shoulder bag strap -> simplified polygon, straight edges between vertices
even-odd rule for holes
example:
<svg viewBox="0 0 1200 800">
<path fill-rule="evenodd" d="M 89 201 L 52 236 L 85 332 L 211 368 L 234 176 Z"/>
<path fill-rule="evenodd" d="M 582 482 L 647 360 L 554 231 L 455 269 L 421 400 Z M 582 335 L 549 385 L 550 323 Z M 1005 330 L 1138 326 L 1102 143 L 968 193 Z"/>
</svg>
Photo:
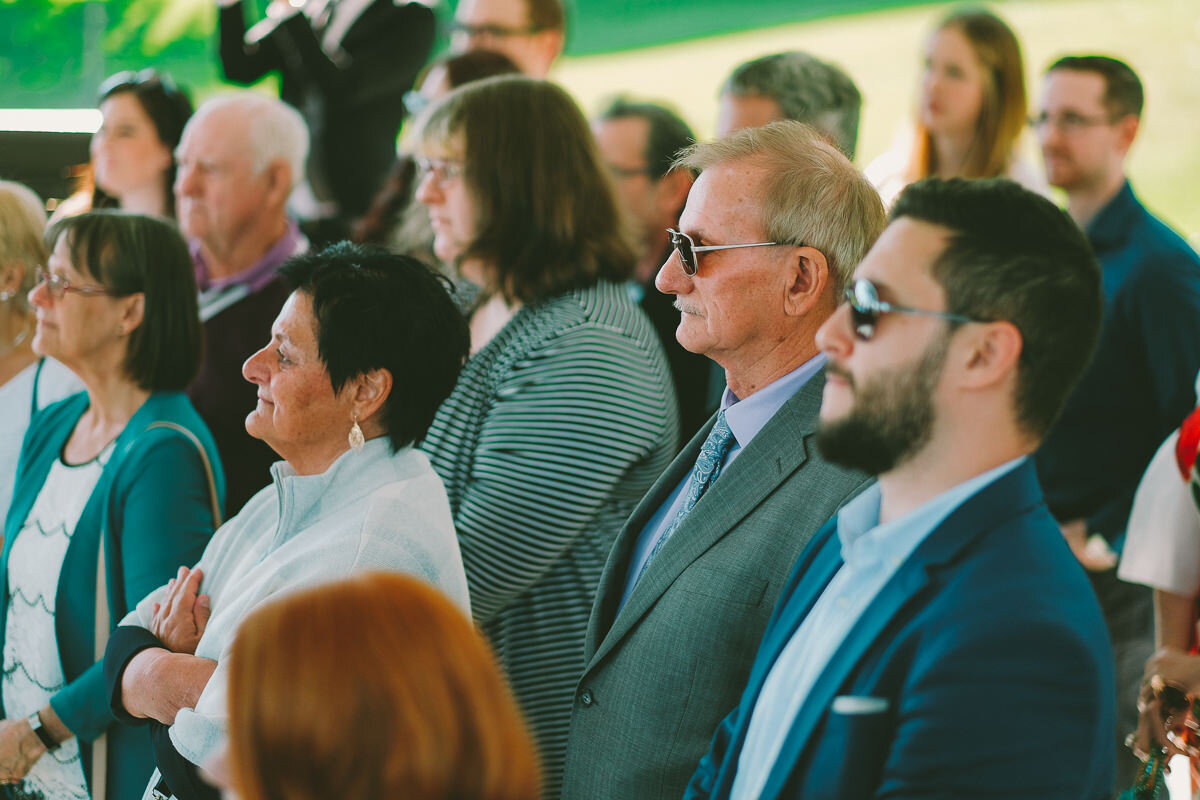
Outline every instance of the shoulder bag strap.
<svg viewBox="0 0 1200 800">
<path fill-rule="evenodd" d="M 103 660 L 110 631 L 110 612 L 107 594 L 107 577 L 105 561 L 106 530 L 102 527 L 98 550 L 96 583 L 94 652 L 96 661 Z M 193 432 L 178 424 L 167 421 L 159 421 L 147 426 L 146 431 L 156 428 L 168 428 L 185 436 L 194 446 L 201 459 L 208 485 L 214 530 L 221 526 L 221 512 L 213 470 L 205 448 Z M 91 800 L 106 800 L 107 784 L 107 734 L 103 734 L 92 743 L 92 777 Z"/>
<path fill-rule="evenodd" d="M 104 656 L 110 629 L 110 613 L 107 594 L 107 580 L 105 562 L 105 538 L 106 526 L 102 526 L 98 550 L 96 585 L 94 650 L 96 661 L 101 661 Z M 107 786 L 107 733 L 101 735 L 92 742 L 92 775 L 91 796 L 92 800 L 106 800 Z"/>
<path fill-rule="evenodd" d="M 201 460 L 205 473 L 209 490 L 211 513 L 215 530 L 221 526 L 222 518 L 213 469 L 207 453 L 197 436 L 191 431 L 185 427 L 176 423 L 167 421 L 159 421 L 147 426 L 147 431 L 156 428 L 168 428 L 185 436 L 194 446 Z"/>
</svg>

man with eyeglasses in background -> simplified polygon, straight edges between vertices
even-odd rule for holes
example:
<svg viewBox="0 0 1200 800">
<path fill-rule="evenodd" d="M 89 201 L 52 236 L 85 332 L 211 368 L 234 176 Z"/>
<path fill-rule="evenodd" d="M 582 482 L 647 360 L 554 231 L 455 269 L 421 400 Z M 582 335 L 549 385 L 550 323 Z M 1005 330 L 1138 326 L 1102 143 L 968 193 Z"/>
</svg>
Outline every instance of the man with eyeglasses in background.
<svg viewBox="0 0 1200 800">
<path fill-rule="evenodd" d="M 676 296 L 678 343 L 720 364 L 728 382 L 720 408 L 658 479 L 619 533 L 601 577 L 585 641 L 586 667 L 576 687 L 562 793 L 565 800 L 678 800 L 720 719 L 736 704 L 759 639 L 793 560 L 823 523 L 869 479 L 861 473 L 832 466 L 816 453 L 813 438 L 825 366 L 813 339 L 818 328 L 834 311 L 845 282 L 882 228 L 885 214 L 876 191 L 841 153 L 810 126 L 788 121 L 739 132 L 721 141 L 693 145 L 676 165 L 699 173 L 671 239 L 675 248 L 657 275 L 658 290 Z"/>
<path fill-rule="evenodd" d="M 890 224 L 855 272 L 847 301 L 819 331 L 816 339 L 828 362 L 816 443 L 828 461 L 878 476 L 878 482 L 846 505 L 801 555 L 766 631 L 741 702 L 720 726 L 687 791 L 686 798 L 856 800 L 878 797 L 931 798 L 1003 797 L 1025 800 L 1100 800 L 1112 784 L 1113 669 L 1102 615 L 1089 585 L 1045 506 L 1030 456 L 1048 430 L 1096 344 L 1102 296 L 1098 265 L 1074 223 L 1050 202 L 1006 180 L 928 180 L 908 186 L 894 206 Z"/>
<path fill-rule="evenodd" d="M 1125 159 L 1138 132 L 1143 103 L 1143 85 L 1128 64 L 1105 56 L 1071 56 L 1058 59 L 1045 74 L 1039 110 L 1032 121 L 1041 146 L 1048 182 L 1066 191 L 1068 212 L 1086 234 L 1101 265 L 1105 297 L 1104 321 L 1096 354 L 1036 457 L 1039 477 L 1050 509 L 1089 574 L 1102 604 L 1114 644 L 1118 678 L 1118 726 L 1113 745 L 1120 750 L 1117 783 L 1127 787 L 1140 764 L 1120 744 L 1137 723 L 1136 702 L 1145 662 L 1154 649 L 1151 590 L 1118 580 L 1115 571 L 1116 553 L 1120 553 L 1135 488 L 1158 447 L 1197 404 L 1193 386 L 1200 366 L 1200 259 L 1182 238 L 1144 208 L 1135 195 L 1126 176 Z"/>
<path fill-rule="evenodd" d="M 674 112 L 663 105 L 615 97 L 591 123 L 598 148 L 613 177 L 616 196 L 632 227 L 639 248 L 632 290 L 638 294 L 638 302 L 659 335 L 671 369 L 680 411 L 681 445 L 687 442 L 714 412 L 718 401 L 708 399 L 710 369 L 715 365 L 702 355 L 686 350 L 674 336 L 680 319 L 671 295 L 660 292 L 654 285 L 656 274 L 673 249 L 666 229 L 676 227 L 695 176 L 690 170 L 673 166 L 674 157 L 696 139 L 688 125 Z"/>
<path fill-rule="evenodd" d="M 452 52 L 459 53 L 471 50 L 492 50 L 508 56 L 528 78 L 546 79 L 554 63 L 562 54 L 565 42 L 566 26 L 565 11 L 561 0 L 459 0 L 452 25 L 450 45 Z"/>
</svg>

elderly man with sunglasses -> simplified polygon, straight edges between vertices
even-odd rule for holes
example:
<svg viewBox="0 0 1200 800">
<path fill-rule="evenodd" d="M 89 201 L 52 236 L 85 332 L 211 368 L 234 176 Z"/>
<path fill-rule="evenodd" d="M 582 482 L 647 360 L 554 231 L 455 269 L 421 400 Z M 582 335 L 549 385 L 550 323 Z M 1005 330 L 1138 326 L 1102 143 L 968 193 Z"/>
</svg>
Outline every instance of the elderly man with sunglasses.
<svg viewBox="0 0 1200 800">
<path fill-rule="evenodd" d="M 601 579 L 585 642 L 587 665 L 575 691 L 563 792 L 567 800 L 649 800 L 680 797 L 719 720 L 735 705 L 750 668 L 753 652 L 792 563 L 821 525 L 869 480 L 863 473 L 832 466 L 820 457 L 812 440 L 825 369 L 813 337 L 834 311 L 846 281 L 884 225 L 884 212 L 876 191 L 840 152 L 806 124 L 779 122 L 688 149 L 678 165 L 699 172 L 672 240 L 674 250 L 657 275 L 657 289 L 674 296 L 680 315 L 676 336 L 682 347 L 710 358 L 724 369 L 727 386 L 718 414 L 704 425 L 643 499 L 619 534 Z"/>
<path fill-rule="evenodd" d="M 1102 296 L 1099 267 L 1073 221 L 1048 201 L 1008 181 L 929 180 L 912 185 L 899 197 L 889 226 L 856 271 L 844 305 L 816 334 L 828 364 L 816 441 L 827 460 L 878 476 L 878 482 L 846 505 L 818 534 L 798 560 L 760 646 L 742 701 L 721 725 L 687 792 L 686 798 L 853 800 L 878 797 L 931 798 L 995 797 L 1028 800 L 1095 800 L 1108 796 L 1113 778 L 1114 667 L 1099 603 L 1044 502 L 1031 455 L 1049 430 L 1098 341 Z"/>
</svg>

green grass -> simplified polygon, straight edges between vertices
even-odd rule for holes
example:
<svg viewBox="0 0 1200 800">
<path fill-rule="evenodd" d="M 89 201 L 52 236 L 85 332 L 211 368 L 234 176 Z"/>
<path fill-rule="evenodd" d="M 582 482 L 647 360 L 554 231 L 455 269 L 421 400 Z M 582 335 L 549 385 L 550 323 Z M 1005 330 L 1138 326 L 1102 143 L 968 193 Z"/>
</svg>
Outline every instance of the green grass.
<svg viewBox="0 0 1200 800">
<path fill-rule="evenodd" d="M 940 3 L 793 24 L 612 54 L 567 58 L 554 75 L 572 92 L 589 115 L 598 110 L 604 97 L 623 91 L 640 98 L 669 101 L 701 136 L 710 137 L 715 125 L 717 88 L 735 65 L 756 56 L 788 49 L 802 49 L 839 64 L 853 76 L 864 96 L 858 160 L 861 167 L 883 151 L 912 116 L 922 40 L 950 4 Z M 1128 166 L 1134 186 L 1148 206 L 1200 247 L 1200 4 L 1194 0 L 1015 0 L 990 5 L 1010 23 L 1022 41 L 1031 98 L 1036 102 L 1042 70 L 1057 56 L 1069 53 L 1104 53 L 1127 60 L 1140 75 L 1146 87 L 1146 113 Z M 1030 136 L 1021 150 L 1040 165 Z M 754 7 L 729 4 L 730 14 Z"/>
</svg>

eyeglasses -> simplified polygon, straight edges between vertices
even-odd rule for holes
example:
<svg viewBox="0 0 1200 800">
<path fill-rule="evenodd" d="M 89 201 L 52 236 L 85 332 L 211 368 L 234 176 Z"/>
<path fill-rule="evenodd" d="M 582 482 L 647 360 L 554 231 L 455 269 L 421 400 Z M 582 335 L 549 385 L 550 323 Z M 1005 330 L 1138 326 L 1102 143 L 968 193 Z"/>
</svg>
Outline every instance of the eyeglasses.
<svg viewBox="0 0 1200 800">
<path fill-rule="evenodd" d="M 113 296 L 117 294 L 107 288 L 84 286 L 72 286 L 68 279 L 60 274 L 52 273 L 44 268 L 38 268 L 35 273 L 35 285 L 45 284 L 50 295 L 56 299 L 63 299 L 68 292 L 74 292 L 82 296 Z"/>
<path fill-rule="evenodd" d="M 526 36 L 538 33 L 546 28 L 533 25 L 525 26 L 507 26 L 496 24 L 485 24 L 477 25 L 456 21 L 450 24 L 450 35 L 470 39 L 498 39 L 517 36 Z"/>
<path fill-rule="evenodd" d="M 1100 115 L 1090 116 L 1069 112 L 1053 115 L 1044 111 L 1026 120 L 1034 131 L 1049 126 L 1066 134 L 1076 134 L 1088 128 L 1114 123 L 1119 116 Z"/>
<path fill-rule="evenodd" d="M 463 174 L 464 166 L 462 161 L 451 159 L 433 159 L 417 156 L 414 160 L 416 164 L 418 182 L 423 181 L 426 176 L 432 174 L 435 180 L 440 184 L 448 182 L 458 178 Z"/>
<path fill-rule="evenodd" d="M 770 242 L 701 246 L 697 246 L 689 235 L 671 228 L 666 229 L 670 239 L 672 248 L 679 253 L 685 275 L 693 276 L 697 273 L 698 265 L 696 253 L 712 251 L 765 246 L 777 246 L 782 243 Z"/>
<path fill-rule="evenodd" d="M 900 313 L 935 317 L 959 323 L 979 322 L 984 321 L 965 316 L 946 312 L 918 309 L 891 304 L 880 300 L 877 289 L 868 279 L 858 279 L 845 289 L 845 298 L 848 304 L 855 333 L 860 340 L 867 341 L 873 337 L 880 315 L 887 313 Z"/>
</svg>

